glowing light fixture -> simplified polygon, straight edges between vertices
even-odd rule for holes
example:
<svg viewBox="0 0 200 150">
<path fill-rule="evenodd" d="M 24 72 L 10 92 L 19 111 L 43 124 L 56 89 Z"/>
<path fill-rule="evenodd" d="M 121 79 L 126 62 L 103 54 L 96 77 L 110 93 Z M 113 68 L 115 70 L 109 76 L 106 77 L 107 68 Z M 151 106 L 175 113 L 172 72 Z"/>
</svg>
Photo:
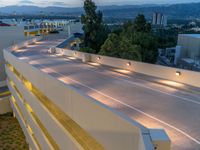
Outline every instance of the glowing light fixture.
<svg viewBox="0 0 200 150">
<path fill-rule="evenodd" d="M 131 62 L 127 62 L 127 66 L 131 66 Z"/>
<path fill-rule="evenodd" d="M 180 76 L 181 74 L 181 72 L 180 71 L 176 71 L 175 75 L 176 73 L 176 76 Z"/>
</svg>

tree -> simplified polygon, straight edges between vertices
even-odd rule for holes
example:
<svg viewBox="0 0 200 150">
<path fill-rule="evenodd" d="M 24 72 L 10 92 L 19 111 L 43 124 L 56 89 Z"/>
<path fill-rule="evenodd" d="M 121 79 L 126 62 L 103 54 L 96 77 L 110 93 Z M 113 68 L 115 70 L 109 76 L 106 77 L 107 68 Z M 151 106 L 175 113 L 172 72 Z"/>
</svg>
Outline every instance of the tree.
<svg viewBox="0 0 200 150">
<path fill-rule="evenodd" d="M 101 55 L 105 55 L 113 57 L 120 57 L 119 52 L 119 46 L 120 40 L 116 34 L 112 33 L 113 34 L 110 34 L 104 44 L 103 44 L 99 53 Z"/>
<path fill-rule="evenodd" d="M 84 13 L 81 17 L 81 21 L 83 25 L 84 35 L 84 47 L 92 49 L 92 53 L 98 53 L 102 44 L 103 44 L 107 37 L 107 30 L 105 26 L 103 25 L 102 20 L 102 16 L 103 18 L 102 12 L 98 11 L 96 11 L 97 8 L 95 4 L 92 0 L 86 0 L 84 1 L 84 5 L 85 15 Z"/>
<path fill-rule="evenodd" d="M 134 60 L 141 61 L 141 57 L 140 53 L 141 49 L 140 47 L 136 45 L 132 45 L 131 42 L 131 41 L 124 37 L 120 36 L 119 36 L 116 34 L 113 33 L 109 35 L 108 38 L 102 46 L 100 51 L 99 54 L 108 56 L 122 58 L 126 59 L 130 59 Z"/>
<path fill-rule="evenodd" d="M 150 32 L 151 31 L 151 27 L 150 23 L 147 23 L 147 22 L 144 15 L 142 14 L 140 14 L 135 18 L 134 23 L 134 30 L 137 32 Z"/>
<path fill-rule="evenodd" d="M 129 22 L 124 24 L 123 28 L 123 32 L 121 34 L 122 37 L 125 37 L 130 40 L 132 45 L 136 45 L 140 47 L 140 52 L 141 58 L 143 62 L 151 63 L 155 63 L 157 60 L 157 51 L 158 45 L 157 38 L 152 34 L 151 29 L 151 25 L 148 23 L 147 22 L 144 16 L 144 15 L 139 14 L 135 19 L 134 22 Z"/>
<path fill-rule="evenodd" d="M 151 63 L 155 63 L 157 60 L 158 50 L 157 52 L 158 44 L 157 39 L 154 35 L 150 33 L 140 32 L 136 32 L 132 35 L 131 39 L 132 38 L 131 40 L 133 45 L 137 45 L 141 46 L 141 50 L 140 52 L 142 59 L 143 62 Z"/>
</svg>

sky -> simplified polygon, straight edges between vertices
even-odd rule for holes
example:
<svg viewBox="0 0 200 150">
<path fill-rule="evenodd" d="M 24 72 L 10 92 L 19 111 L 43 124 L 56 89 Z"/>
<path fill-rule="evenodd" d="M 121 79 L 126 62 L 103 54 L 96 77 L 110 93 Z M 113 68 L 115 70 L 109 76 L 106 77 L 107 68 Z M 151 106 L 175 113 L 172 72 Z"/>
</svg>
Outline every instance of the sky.
<svg viewBox="0 0 200 150">
<path fill-rule="evenodd" d="M 85 0 L 0 0 L 0 7 L 12 5 L 33 5 L 43 7 L 50 6 L 54 6 L 71 7 L 79 7 L 83 5 L 83 1 Z M 149 4 L 166 4 L 181 3 L 198 2 L 200 2 L 200 0 L 92 0 L 98 5 L 132 5 Z"/>
</svg>

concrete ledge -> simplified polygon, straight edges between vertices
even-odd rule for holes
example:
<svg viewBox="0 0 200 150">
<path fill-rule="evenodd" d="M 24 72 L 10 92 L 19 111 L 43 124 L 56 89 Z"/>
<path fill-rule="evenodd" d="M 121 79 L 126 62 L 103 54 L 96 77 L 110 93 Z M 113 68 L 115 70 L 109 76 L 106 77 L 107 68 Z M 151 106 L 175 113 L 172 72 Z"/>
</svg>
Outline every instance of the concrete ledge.
<svg viewBox="0 0 200 150">
<path fill-rule="evenodd" d="M 167 134 L 165 132 L 164 133 L 162 129 L 150 129 L 150 134 L 153 142 L 154 148 L 154 149 L 159 150 L 169 150 L 170 148 L 170 140 Z"/>
<path fill-rule="evenodd" d="M 91 59 L 86 61 L 90 61 L 96 63 L 122 69 L 147 75 L 159 78 L 177 82 L 196 87 L 200 87 L 200 77 L 199 79 L 200 73 L 198 72 L 185 70 L 177 68 L 167 67 L 158 65 L 139 62 L 131 60 L 117 58 L 105 56 L 97 55 L 93 54 L 89 54 L 77 51 L 72 50 L 68 50 L 59 48 L 56 48 L 56 53 L 72 57 L 75 57 L 79 59 L 82 59 L 85 54 L 89 55 L 91 55 L 87 57 Z M 178 77 L 176 74 L 177 71 L 181 73 L 180 74 Z"/>
</svg>

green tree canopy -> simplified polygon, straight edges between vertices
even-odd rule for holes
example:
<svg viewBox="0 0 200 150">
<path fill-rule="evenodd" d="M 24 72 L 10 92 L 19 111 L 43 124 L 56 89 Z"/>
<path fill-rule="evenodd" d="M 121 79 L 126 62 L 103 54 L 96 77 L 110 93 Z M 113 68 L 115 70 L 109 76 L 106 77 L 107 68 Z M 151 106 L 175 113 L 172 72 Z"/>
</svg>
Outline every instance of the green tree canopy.
<svg viewBox="0 0 200 150">
<path fill-rule="evenodd" d="M 118 36 L 117 34 L 111 33 L 108 38 L 102 46 L 100 51 L 99 54 L 104 55 L 115 57 L 127 59 L 138 60 L 136 61 L 141 61 L 141 56 L 139 52 L 141 51 L 141 50 L 140 46 L 134 45 L 131 44 L 131 41 L 124 37 Z"/>
<path fill-rule="evenodd" d="M 132 34 L 131 40 L 133 45 L 137 45 L 141 46 L 141 50 L 140 52 L 142 59 L 143 62 L 154 63 L 156 62 L 157 58 L 157 54 L 158 54 L 157 50 L 158 46 L 157 39 L 153 34 L 144 32 L 136 32 Z"/>
<path fill-rule="evenodd" d="M 85 15 L 84 13 L 81 17 L 81 21 L 83 25 L 84 35 L 84 45 L 87 49 L 87 47 L 93 50 L 93 53 L 98 53 L 102 44 L 103 44 L 107 37 L 107 30 L 105 26 L 103 25 L 102 20 L 102 16 L 103 18 L 102 12 L 98 11 L 96 11 L 97 8 L 95 4 L 92 0 L 86 0 L 84 1 L 84 5 Z"/>
<path fill-rule="evenodd" d="M 151 26 L 146 20 L 144 16 L 139 14 L 133 22 L 130 21 L 124 24 L 123 27 L 122 32 L 117 34 L 110 34 L 108 38 L 102 46 L 101 49 L 100 54 L 114 57 L 118 57 L 123 58 L 136 60 L 151 63 L 155 63 L 157 60 L 157 49 L 158 45 L 157 38 L 152 34 L 151 30 Z"/>
<path fill-rule="evenodd" d="M 151 31 L 151 27 L 150 23 L 147 23 L 145 16 L 142 14 L 140 14 L 135 18 L 133 26 L 135 31 L 138 32 L 150 32 Z"/>
</svg>

